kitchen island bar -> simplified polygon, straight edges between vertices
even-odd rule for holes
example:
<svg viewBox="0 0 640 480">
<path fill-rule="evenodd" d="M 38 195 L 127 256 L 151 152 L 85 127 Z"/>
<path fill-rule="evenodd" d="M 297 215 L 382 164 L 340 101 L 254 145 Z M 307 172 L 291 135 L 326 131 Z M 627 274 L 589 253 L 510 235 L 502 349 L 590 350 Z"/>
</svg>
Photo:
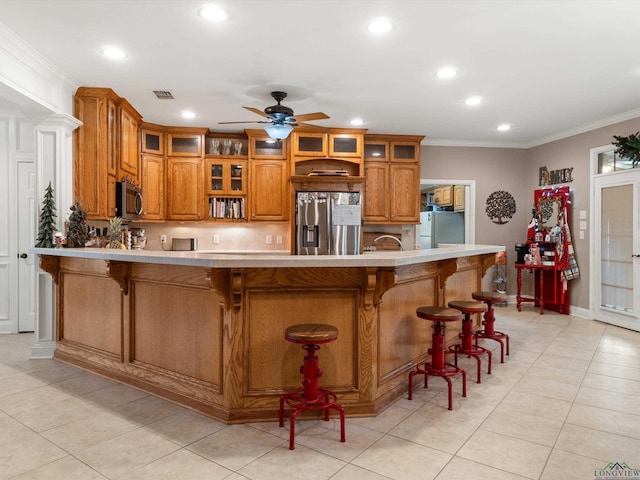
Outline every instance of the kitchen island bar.
<svg viewBox="0 0 640 480">
<path fill-rule="evenodd" d="M 300 386 L 301 348 L 284 340 L 285 328 L 299 323 L 320 323 L 333 325 L 339 329 L 339 340 L 323 346 L 323 374 L 319 384 L 335 392 L 349 417 L 375 415 L 407 391 L 407 375 L 416 363 L 426 360 L 432 332 L 414 314 L 420 305 L 443 305 L 453 299 L 470 299 L 470 293 L 481 289 L 483 276 L 503 246 L 467 245 L 421 251 L 381 252 L 350 256 L 308 256 L 107 250 L 103 249 L 30 249 L 41 256 L 41 268 L 51 274 L 56 285 L 56 359 L 139 388 L 229 423 L 277 420 L 280 394 Z M 447 342 L 452 343 L 460 331 L 453 328 L 447 330 Z"/>
</svg>

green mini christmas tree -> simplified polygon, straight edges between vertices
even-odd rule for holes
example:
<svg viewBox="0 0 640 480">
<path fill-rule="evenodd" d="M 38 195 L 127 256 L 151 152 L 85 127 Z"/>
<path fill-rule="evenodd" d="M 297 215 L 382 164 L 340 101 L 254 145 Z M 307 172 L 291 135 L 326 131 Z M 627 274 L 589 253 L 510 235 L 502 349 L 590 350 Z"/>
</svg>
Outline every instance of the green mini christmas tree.
<svg viewBox="0 0 640 480">
<path fill-rule="evenodd" d="M 56 213 L 55 201 L 51 181 L 45 191 L 45 193 L 39 219 L 39 228 L 35 246 L 39 248 L 53 248 L 54 246 L 53 236 L 56 229 L 55 221 Z"/>
<path fill-rule="evenodd" d="M 70 207 L 71 213 L 69 217 L 67 241 L 67 246 L 72 247 L 84 247 L 89 238 L 87 219 L 87 212 L 81 207 L 79 203 L 77 203 Z"/>
</svg>

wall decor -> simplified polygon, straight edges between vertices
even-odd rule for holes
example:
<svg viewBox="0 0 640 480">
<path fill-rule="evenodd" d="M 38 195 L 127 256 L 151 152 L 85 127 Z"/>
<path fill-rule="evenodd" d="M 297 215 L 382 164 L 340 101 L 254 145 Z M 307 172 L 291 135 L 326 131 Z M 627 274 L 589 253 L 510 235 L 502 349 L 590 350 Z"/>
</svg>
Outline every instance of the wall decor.
<svg viewBox="0 0 640 480">
<path fill-rule="evenodd" d="M 506 191 L 499 190 L 490 194 L 486 201 L 486 206 L 485 211 L 490 219 L 497 224 L 506 224 L 511 217 L 516 213 L 516 202 L 512 195 Z"/>
<path fill-rule="evenodd" d="M 549 171 L 545 165 L 539 169 L 539 186 L 551 185 L 555 184 L 572 182 L 573 180 L 572 175 L 573 167 Z"/>
</svg>

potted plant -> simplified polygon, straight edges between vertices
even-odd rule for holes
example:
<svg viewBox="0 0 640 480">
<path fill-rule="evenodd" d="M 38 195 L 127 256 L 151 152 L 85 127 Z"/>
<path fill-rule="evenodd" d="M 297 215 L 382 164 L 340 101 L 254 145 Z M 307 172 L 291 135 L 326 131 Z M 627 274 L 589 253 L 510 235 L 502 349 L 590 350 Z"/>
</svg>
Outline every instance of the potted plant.
<svg viewBox="0 0 640 480">
<path fill-rule="evenodd" d="M 632 166 L 635 168 L 640 162 L 640 132 L 637 132 L 626 137 L 622 136 L 613 136 L 616 141 L 611 143 L 616 146 L 615 153 L 621 157 L 629 158 L 632 162 Z"/>
</svg>

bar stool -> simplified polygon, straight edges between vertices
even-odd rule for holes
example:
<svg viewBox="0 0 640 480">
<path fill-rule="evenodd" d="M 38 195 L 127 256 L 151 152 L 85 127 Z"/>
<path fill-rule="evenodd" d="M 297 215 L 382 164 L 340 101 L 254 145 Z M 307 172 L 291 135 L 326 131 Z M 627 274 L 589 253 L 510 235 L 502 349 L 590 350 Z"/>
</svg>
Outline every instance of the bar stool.
<svg viewBox="0 0 640 480">
<path fill-rule="evenodd" d="M 476 300 L 481 301 L 487 304 L 488 308 L 484 315 L 484 319 L 482 323 L 485 326 L 483 330 L 475 333 L 477 347 L 478 338 L 492 339 L 500 343 L 501 357 L 501 363 L 504 363 L 504 344 L 503 340 L 506 341 L 506 354 L 509 355 L 509 336 L 502 332 L 495 331 L 494 326 L 495 320 L 493 304 L 506 302 L 507 298 L 506 294 L 498 292 L 479 291 L 472 293 L 472 298 Z"/>
<path fill-rule="evenodd" d="M 293 409 L 290 418 L 290 442 L 289 449 L 294 451 L 295 420 L 301 410 L 324 411 L 325 422 L 330 420 L 329 411 L 332 407 L 340 413 L 341 442 L 345 442 L 345 413 L 343 407 L 337 404 L 337 399 L 335 394 L 318 386 L 318 378 L 322 376 L 322 371 L 318 365 L 318 357 L 314 354 L 320 348 L 320 344 L 332 342 L 337 339 L 338 331 L 334 326 L 319 324 L 302 324 L 289 327 L 284 331 L 286 340 L 293 343 L 302 344 L 302 348 L 306 351 L 303 364 L 300 368 L 300 373 L 303 374 L 302 388 L 293 390 L 280 396 L 279 426 L 284 427 L 284 407 L 285 403 Z"/>
<path fill-rule="evenodd" d="M 466 373 L 463 369 L 451 364 L 445 363 L 445 347 L 444 349 L 445 337 L 444 333 L 446 322 L 456 321 L 462 319 L 462 313 L 458 310 L 452 308 L 429 306 L 423 306 L 416 309 L 416 314 L 419 318 L 435 322 L 433 326 L 434 332 L 432 336 L 432 347 L 427 351 L 431 356 L 431 363 L 417 364 L 415 370 L 411 371 L 409 375 L 409 394 L 408 399 L 412 401 L 412 391 L 413 377 L 416 375 L 424 375 L 425 379 L 424 389 L 428 387 L 428 376 L 436 376 L 444 378 L 447 382 L 448 386 L 448 409 L 452 411 L 452 384 L 450 377 L 462 374 L 462 397 L 466 397 Z"/>
<path fill-rule="evenodd" d="M 487 374 L 491 374 L 492 356 L 492 352 L 486 348 L 473 345 L 474 338 L 472 314 L 487 312 L 488 307 L 485 303 L 473 301 L 450 301 L 447 306 L 461 311 L 464 315 L 462 322 L 462 331 L 459 336 L 461 343 L 450 346 L 447 353 L 451 353 L 455 355 L 455 365 L 458 366 L 458 354 L 468 355 L 474 357 L 477 362 L 477 383 L 481 383 L 481 355 L 486 353 L 488 358 L 488 367 Z"/>
</svg>

